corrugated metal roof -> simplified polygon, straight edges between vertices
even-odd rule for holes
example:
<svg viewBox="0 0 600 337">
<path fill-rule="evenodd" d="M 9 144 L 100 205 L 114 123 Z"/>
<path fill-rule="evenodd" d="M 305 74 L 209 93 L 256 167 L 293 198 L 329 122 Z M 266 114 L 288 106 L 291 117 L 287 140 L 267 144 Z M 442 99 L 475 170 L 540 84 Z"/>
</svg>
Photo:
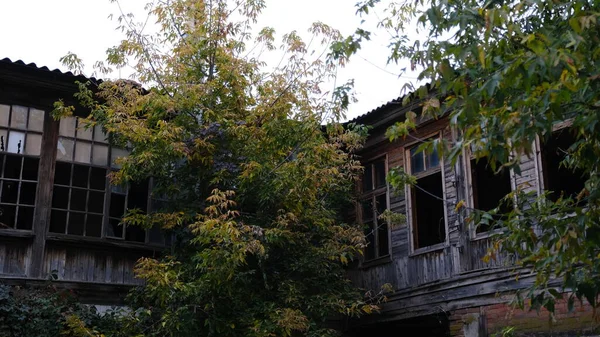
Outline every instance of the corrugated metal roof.
<svg viewBox="0 0 600 337">
<path fill-rule="evenodd" d="M 95 82 L 99 82 L 99 80 L 93 77 L 86 77 L 82 75 L 76 75 L 69 71 L 68 72 L 64 72 L 58 69 L 52 70 L 45 66 L 40 67 L 33 63 L 25 63 L 24 61 L 20 60 L 13 61 L 9 58 L 4 58 L 0 60 L 0 63 L 10 64 L 14 65 L 21 66 L 36 70 L 41 71 L 47 72 L 62 76 L 66 76 L 78 78 L 85 79 Z"/>
<path fill-rule="evenodd" d="M 371 110 L 348 121 L 347 123 L 355 123 L 361 120 L 371 116 L 377 113 L 387 109 L 393 106 L 396 106 L 401 103 L 404 96 L 402 96 L 387 102 L 378 107 Z"/>
</svg>

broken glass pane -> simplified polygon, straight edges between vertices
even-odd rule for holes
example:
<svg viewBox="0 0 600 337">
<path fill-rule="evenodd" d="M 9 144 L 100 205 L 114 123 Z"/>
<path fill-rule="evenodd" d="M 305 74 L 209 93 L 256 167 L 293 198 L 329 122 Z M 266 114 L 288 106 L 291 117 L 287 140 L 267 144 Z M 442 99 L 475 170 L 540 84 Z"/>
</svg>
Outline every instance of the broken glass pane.
<svg viewBox="0 0 600 337">
<path fill-rule="evenodd" d="M 66 163 L 56 162 L 55 173 L 54 182 L 55 184 L 64 185 L 70 185 L 71 178 L 71 164 Z"/>
<path fill-rule="evenodd" d="M 53 208 L 68 209 L 69 189 L 70 188 L 58 186 L 54 186 L 53 189 L 52 206 Z"/>
<path fill-rule="evenodd" d="M 21 171 L 22 157 L 13 155 L 6 155 L 6 160 L 3 173 L 4 178 L 20 179 L 21 175 Z"/>
<path fill-rule="evenodd" d="M 89 214 L 87 215 L 86 230 L 86 236 L 91 237 L 100 237 L 101 235 L 102 221 L 102 216 L 100 215 L 94 215 Z"/>
<path fill-rule="evenodd" d="M 64 136 L 71 137 L 75 137 L 76 119 L 75 117 L 69 116 L 71 117 L 67 117 L 61 118 L 60 122 L 59 135 Z"/>
<path fill-rule="evenodd" d="M 16 204 L 17 200 L 18 193 L 19 187 L 19 182 L 13 181 L 3 181 L 2 184 L 2 194 L 0 198 L 0 202 L 7 203 Z"/>
<path fill-rule="evenodd" d="M 39 134 L 28 133 L 30 134 L 27 134 L 27 141 L 25 150 L 25 154 L 39 156 L 41 152 L 41 146 L 42 136 Z"/>
<path fill-rule="evenodd" d="M 421 172 L 425 170 L 425 166 L 423 152 L 417 152 L 417 147 L 413 147 L 410 151 L 410 156 L 411 156 L 410 160 L 411 164 L 411 173 L 414 174 Z"/>
<path fill-rule="evenodd" d="M 29 121 L 28 130 L 43 132 L 43 128 L 44 116 L 45 112 L 41 110 L 35 109 L 31 108 L 33 109 L 30 109 Z"/>
<path fill-rule="evenodd" d="M 74 141 L 72 140 L 60 137 L 57 144 L 57 159 L 59 160 L 68 161 L 72 161 L 73 157 L 73 153 Z"/>
<path fill-rule="evenodd" d="M 106 236 L 111 237 L 118 238 L 122 238 L 123 234 L 123 227 L 120 223 L 120 219 L 109 219 L 109 224 L 106 231 Z"/>
<path fill-rule="evenodd" d="M 11 121 L 10 126 L 14 128 L 26 129 L 27 127 L 27 122 L 28 108 L 26 107 L 13 105 L 12 108 Z"/>
<path fill-rule="evenodd" d="M 24 132 L 20 132 L 12 131 L 12 129 L 9 133 L 8 144 L 8 152 L 16 153 L 20 154 L 23 153 L 23 147 L 25 138 L 25 134 Z"/>
</svg>

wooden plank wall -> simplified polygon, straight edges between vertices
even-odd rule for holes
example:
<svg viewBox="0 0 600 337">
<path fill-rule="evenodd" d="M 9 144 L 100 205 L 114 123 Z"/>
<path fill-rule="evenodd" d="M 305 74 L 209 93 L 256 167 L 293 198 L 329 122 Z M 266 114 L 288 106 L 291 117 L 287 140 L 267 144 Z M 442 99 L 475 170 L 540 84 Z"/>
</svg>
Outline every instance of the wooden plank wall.
<svg viewBox="0 0 600 337">
<path fill-rule="evenodd" d="M 378 291 L 383 284 L 389 283 L 397 291 L 408 289 L 460 277 L 478 270 L 495 269 L 502 271 L 513 263 L 505 256 L 499 256 L 485 263 L 483 259 L 492 244 L 492 239 L 488 238 L 470 239 L 469 228 L 455 208 L 456 203 L 464 198 L 466 193 L 465 181 L 462 166 L 444 162 L 445 191 L 449 242 L 445 248 L 427 253 L 411 255 L 410 248 L 409 228 L 405 223 L 391 229 L 391 261 L 350 271 L 349 276 L 357 285 L 367 290 Z M 404 166 L 404 146 L 414 142 L 414 138 L 423 138 L 439 130 L 447 141 L 453 141 L 453 134 L 449 128 L 446 119 L 434 121 L 420 127 L 411 139 L 390 143 L 385 141 L 374 146 L 361 156 L 365 160 L 387 152 L 389 168 Z M 535 156 L 530 157 L 523 155 L 521 159 L 521 174 L 513 177 L 513 185 L 535 190 L 537 188 L 538 170 Z M 390 207 L 393 212 L 406 214 L 406 199 L 404 191 L 390 191 Z"/>
<path fill-rule="evenodd" d="M 53 246 L 47 248 L 44 264 L 44 274 L 56 273 L 59 280 L 88 282 L 133 285 L 142 283 L 141 280 L 134 278 L 133 269 L 139 256 L 122 253 L 112 253 L 105 250 L 82 249 L 77 247 L 67 247 Z"/>
<path fill-rule="evenodd" d="M 18 277 L 25 277 L 28 273 L 28 266 L 30 265 L 31 255 L 31 244 L 26 241 L 24 242 L 20 240 L 11 241 L 7 240 L 3 240 L 0 243 L 0 275 Z"/>
</svg>

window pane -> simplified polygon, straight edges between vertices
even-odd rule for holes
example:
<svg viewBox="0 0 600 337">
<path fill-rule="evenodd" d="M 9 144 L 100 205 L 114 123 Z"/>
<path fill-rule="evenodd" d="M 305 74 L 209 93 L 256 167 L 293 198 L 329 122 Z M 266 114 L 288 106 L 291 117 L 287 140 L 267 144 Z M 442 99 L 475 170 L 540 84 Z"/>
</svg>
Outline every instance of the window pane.
<svg viewBox="0 0 600 337">
<path fill-rule="evenodd" d="M 8 121 L 9 123 L 10 106 L 8 105 L 0 105 L 0 126 L 5 126 L 6 128 L 9 124 Z"/>
<path fill-rule="evenodd" d="M 128 196 L 127 210 L 135 209 L 138 209 L 145 213 L 147 210 L 148 204 L 149 184 L 147 180 L 139 183 L 131 183 L 130 190 Z"/>
<path fill-rule="evenodd" d="M 28 130 L 43 132 L 43 125 L 45 112 L 41 110 L 31 108 L 30 110 L 29 121 Z"/>
<path fill-rule="evenodd" d="M 437 244 L 445 241 L 445 227 L 444 204 L 442 199 L 443 194 L 441 171 L 416 180 L 418 188 L 414 186 L 414 191 L 412 201 L 412 208 L 413 226 L 415 237 L 415 248 L 425 247 Z"/>
<path fill-rule="evenodd" d="M 95 165 L 103 166 L 107 166 L 108 164 L 108 146 L 95 144 L 93 148 L 92 163 Z"/>
<path fill-rule="evenodd" d="M 82 165 L 73 165 L 72 187 L 73 186 L 88 188 L 88 177 L 90 169 L 90 167 Z"/>
<path fill-rule="evenodd" d="M 369 198 L 368 200 L 364 200 L 361 204 L 362 210 L 362 217 L 363 223 L 365 223 L 369 221 L 373 218 L 373 207 L 372 202 Z"/>
<path fill-rule="evenodd" d="M 8 152 L 16 153 L 21 154 L 19 153 L 23 153 L 23 148 L 25 137 L 25 133 L 23 132 L 17 132 L 12 130 L 9 132 L 8 143 Z"/>
<path fill-rule="evenodd" d="M 113 217 L 118 218 L 122 217 L 125 211 L 125 195 L 113 193 L 111 193 L 110 208 L 109 213 L 110 217 Z"/>
<path fill-rule="evenodd" d="M 388 227 L 386 223 L 382 221 L 378 221 L 378 256 L 380 257 L 389 255 Z"/>
<path fill-rule="evenodd" d="M 552 133 L 551 138 L 543 144 L 543 170 L 545 189 L 552 192 L 549 197 L 551 201 L 556 201 L 562 196 L 565 198 L 576 198 L 583 188 L 587 177 L 581 170 L 572 171 L 574 170 L 566 166 L 563 162 L 569 154 L 570 147 L 575 143 L 576 139 L 570 129 L 562 129 Z"/>
<path fill-rule="evenodd" d="M 369 191 L 373 189 L 372 173 L 373 171 L 372 166 L 371 164 L 367 164 L 364 168 L 363 181 L 363 190 L 364 192 Z"/>
<path fill-rule="evenodd" d="M 81 213 L 70 212 L 69 216 L 68 227 L 68 234 L 75 235 L 83 235 L 84 233 L 84 228 L 85 214 Z"/>
<path fill-rule="evenodd" d="M 74 140 L 73 142 L 73 140 L 60 137 L 58 141 L 57 148 L 57 159 L 59 160 L 68 161 L 72 161 L 73 157 Z"/>
<path fill-rule="evenodd" d="M 71 169 L 71 164 L 66 163 L 56 162 L 55 173 L 54 182 L 55 184 L 64 185 L 70 185 Z"/>
<path fill-rule="evenodd" d="M 106 180 L 107 172 L 105 169 L 95 168 L 91 168 L 90 184 L 90 188 L 93 189 L 100 190 L 104 191 L 106 187 Z"/>
<path fill-rule="evenodd" d="M 1 202 L 6 203 L 16 204 L 17 200 L 19 185 L 19 183 L 15 181 L 3 181 L 2 184 L 2 194 L 0 198 Z"/>
<path fill-rule="evenodd" d="M 104 193 L 100 192 L 96 192 L 90 191 L 89 194 L 88 207 L 88 211 L 90 212 L 99 213 L 103 213 L 104 205 Z"/>
<path fill-rule="evenodd" d="M 91 237 L 100 237 L 101 235 L 102 221 L 102 216 L 100 215 L 96 215 L 89 214 L 87 215 L 86 232 L 86 236 Z"/>
<path fill-rule="evenodd" d="M 91 160 L 91 143 L 83 142 L 77 142 L 75 150 L 75 159 L 73 159 L 77 162 L 90 164 Z"/>
<path fill-rule="evenodd" d="M 69 137 L 75 137 L 76 118 L 71 116 L 67 117 L 63 117 L 60 121 L 59 135 Z"/>
<path fill-rule="evenodd" d="M 14 105 L 13 104 L 12 109 L 11 121 L 10 125 L 13 129 L 14 128 L 26 129 L 27 125 L 27 118 L 28 108 L 26 107 Z"/>
<path fill-rule="evenodd" d="M 427 161 L 428 159 L 427 165 L 427 169 L 435 168 L 439 166 L 440 164 L 437 148 L 434 148 L 433 152 L 428 154 L 427 155 Z"/>
<path fill-rule="evenodd" d="M 138 226 L 127 226 L 126 229 L 126 235 L 125 239 L 129 241 L 141 242 L 145 242 L 145 238 L 146 234 L 144 229 Z"/>
<path fill-rule="evenodd" d="M 63 211 L 52 210 L 51 214 L 50 225 L 49 231 L 53 233 L 60 233 L 64 234 L 66 230 L 67 216 L 67 212 Z"/>
<path fill-rule="evenodd" d="M 160 227 L 152 227 L 152 228 L 148 230 L 149 234 L 149 242 L 152 243 L 160 244 L 164 244 L 165 237 L 164 233 L 161 229 Z"/>
<path fill-rule="evenodd" d="M 8 132 L 8 131 L 4 129 L 0 129 L 0 151 L 7 151 L 7 144 L 8 136 L 7 138 Z"/>
<path fill-rule="evenodd" d="M 77 135 L 77 139 L 89 140 L 91 141 L 92 140 L 93 128 L 86 127 L 85 123 L 80 119 L 78 120 Z"/>
<path fill-rule="evenodd" d="M 100 125 L 96 125 L 94 128 L 94 141 L 97 142 L 108 143 L 107 136 L 102 130 L 102 128 Z"/>
<path fill-rule="evenodd" d="M 29 158 L 25 157 L 24 159 L 23 157 L 23 167 L 22 178 L 25 180 L 37 181 L 38 177 L 39 159 L 35 158 Z"/>
<path fill-rule="evenodd" d="M 122 238 L 123 234 L 123 227 L 120 223 L 120 219 L 109 219 L 109 224 L 107 227 L 106 232 L 106 236 L 110 237 L 121 238 Z"/>
<path fill-rule="evenodd" d="M 2 205 L 0 205 L 0 227 L 3 228 L 14 228 L 16 212 L 16 206 Z"/>
<path fill-rule="evenodd" d="M 115 162 L 117 160 L 115 159 L 126 157 L 128 156 L 128 152 L 126 150 L 117 148 L 112 148 L 111 151 L 111 166 L 116 168 L 120 168 L 120 165 Z"/>
<path fill-rule="evenodd" d="M 70 204 L 70 210 L 83 211 L 85 211 L 86 207 L 87 192 L 84 190 L 73 188 L 71 189 Z"/>
<path fill-rule="evenodd" d="M 27 230 L 31 230 L 33 226 L 34 208 L 32 207 L 28 207 L 20 206 L 18 209 L 17 225 L 17 229 Z"/>
<path fill-rule="evenodd" d="M 55 208 L 67 209 L 68 207 L 69 193 L 69 188 L 65 187 L 58 186 L 54 186 L 53 188 L 52 207 Z"/>
<path fill-rule="evenodd" d="M 6 155 L 5 160 L 5 164 L 3 174 L 3 178 L 19 179 L 21 176 L 21 171 L 22 157 L 13 155 Z"/>
<path fill-rule="evenodd" d="M 375 184 L 376 188 L 382 187 L 386 185 L 386 183 L 385 160 L 382 160 L 374 163 L 375 175 Z"/>
<path fill-rule="evenodd" d="M 386 194 L 383 194 L 376 196 L 376 206 L 377 216 L 381 215 L 387 208 L 387 198 Z"/>
<path fill-rule="evenodd" d="M 35 204 L 35 200 L 36 194 L 37 183 L 35 183 L 21 182 L 21 189 L 19 198 L 20 200 L 19 204 L 33 205 Z"/>
<path fill-rule="evenodd" d="M 39 156 L 41 152 L 42 148 L 42 135 L 39 135 L 35 133 L 30 133 L 28 134 L 27 135 L 27 144 L 25 147 L 25 154 L 31 155 L 34 156 Z"/>
<path fill-rule="evenodd" d="M 410 157 L 411 165 L 411 173 L 414 174 L 421 172 L 425 170 L 425 166 L 423 152 L 417 152 L 417 147 L 415 147 L 410 150 L 411 159 Z"/>
</svg>

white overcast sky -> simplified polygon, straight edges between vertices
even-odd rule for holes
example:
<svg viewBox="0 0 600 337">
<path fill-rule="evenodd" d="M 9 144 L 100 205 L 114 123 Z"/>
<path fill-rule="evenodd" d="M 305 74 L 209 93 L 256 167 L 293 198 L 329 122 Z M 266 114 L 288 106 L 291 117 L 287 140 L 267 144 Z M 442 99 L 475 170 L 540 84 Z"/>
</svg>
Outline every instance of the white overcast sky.
<svg viewBox="0 0 600 337">
<path fill-rule="evenodd" d="M 116 20 L 107 19 L 111 13 L 118 17 L 118 8 L 107 0 L 0 0 L 0 59 L 6 57 L 55 69 L 65 70 L 58 60 L 68 52 L 76 53 L 83 60 L 90 72 L 94 62 L 104 59 L 106 49 L 117 44 L 123 37 L 120 32 L 115 31 Z M 415 73 L 405 73 L 401 79 L 397 76 L 403 66 L 386 66 L 387 53 L 386 46 L 389 35 L 384 31 L 376 33 L 372 41 L 365 45 L 349 65 L 338 73 L 337 84 L 342 83 L 351 78 L 355 78 L 355 88 L 359 102 L 351 105 L 348 115 L 349 119 L 365 113 L 399 96 L 404 82 L 414 82 Z M 274 27 L 279 36 L 292 30 L 305 32 L 313 21 L 321 21 L 338 29 L 345 35 L 352 33 L 361 21 L 355 14 L 355 3 L 359 0 L 267 0 L 267 8 L 260 17 L 259 25 Z M 142 7 L 146 0 L 120 0 L 125 11 L 143 14 Z"/>
</svg>

